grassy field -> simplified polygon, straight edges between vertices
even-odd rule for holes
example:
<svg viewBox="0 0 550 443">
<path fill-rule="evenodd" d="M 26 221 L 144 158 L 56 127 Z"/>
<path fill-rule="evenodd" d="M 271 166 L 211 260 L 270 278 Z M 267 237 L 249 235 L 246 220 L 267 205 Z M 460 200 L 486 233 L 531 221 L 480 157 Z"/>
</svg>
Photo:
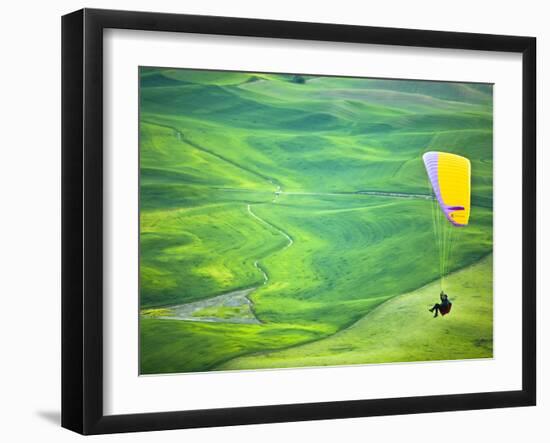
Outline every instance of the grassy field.
<svg viewBox="0 0 550 443">
<path fill-rule="evenodd" d="M 391 320 L 381 342 L 387 353 L 363 352 L 377 326 L 372 322 L 394 304 L 406 299 L 410 312 L 402 330 L 415 327 L 415 336 L 432 336 L 434 325 L 425 307 L 436 300 L 438 290 L 425 285 L 439 279 L 439 256 L 433 236 L 431 202 L 421 154 L 429 150 L 442 150 L 468 156 L 472 163 L 472 212 L 469 226 L 459 231 L 449 270 L 468 269 L 449 280 L 449 296 L 461 303 L 470 289 L 484 288 L 484 307 L 475 319 L 483 346 L 471 347 L 472 337 L 460 329 L 467 320 L 460 308 L 443 320 L 456 339 L 461 358 L 491 356 L 488 331 L 492 328 L 491 291 L 492 268 L 489 259 L 469 268 L 492 252 L 492 94 L 490 86 L 465 84 L 142 68 L 140 72 L 140 238 L 141 370 L 144 374 L 250 368 L 420 360 L 449 358 L 447 352 L 420 352 L 416 341 L 400 342 L 396 336 L 400 322 Z M 196 312 L 196 321 L 159 318 L 173 306 L 204 300 L 243 288 L 255 288 L 249 295 L 259 324 L 236 324 L 227 320 L 246 310 L 241 306 L 209 306 Z M 347 346 L 333 345 L 344 336 Z M 201 317 L 216 317 L 218 321 L 200 321 Z"/>
<path fill-rule="evenodd" d="M 395 297 L 375 309 L 350 327 L 323 340 L 281 351 L 267 352 L 263 351 L 252 356 L 238 358 L 220 366 L 219 370 L 238 369 L 271 368 L 352 364 L 464 359 L 491 357 L 493 352 L 492 295 L 492 255 L 477 263 L 459 271 L 448 278 L 448 290 L 453 296 L 454 305 L 450 315 L 434 319 L 425 311 L 437 301 L 438 283 L 432 283 L 412 292 Z"/>
</svg>

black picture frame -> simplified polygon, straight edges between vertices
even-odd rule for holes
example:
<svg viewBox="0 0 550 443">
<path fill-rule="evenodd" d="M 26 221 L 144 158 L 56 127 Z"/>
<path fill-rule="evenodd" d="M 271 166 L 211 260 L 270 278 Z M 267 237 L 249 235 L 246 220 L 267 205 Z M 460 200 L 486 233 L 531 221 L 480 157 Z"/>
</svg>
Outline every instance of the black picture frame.
<svg viewBox="0 0 550 443">
<path fill-rule="evenodd" d="M 158 13 L 83 9 L 64 16 L 62 20 L 62 426 L 83 434 L 94 434 L 278 422 L 524 406 L 536 405 L 536 97 L 536 38 L 526 37 L 387 28 Z M 523 77 L 522 118 L 523 189 L 522 218 L 522 390 L 512 391 L 312 403 L 117 415 L 105 415 L 103 411 L 103 300 L 102 296 L 103 270 L 103 31 L 107 28 L 323 41 L 506 52 L 522 54 Z"/>
</svg>

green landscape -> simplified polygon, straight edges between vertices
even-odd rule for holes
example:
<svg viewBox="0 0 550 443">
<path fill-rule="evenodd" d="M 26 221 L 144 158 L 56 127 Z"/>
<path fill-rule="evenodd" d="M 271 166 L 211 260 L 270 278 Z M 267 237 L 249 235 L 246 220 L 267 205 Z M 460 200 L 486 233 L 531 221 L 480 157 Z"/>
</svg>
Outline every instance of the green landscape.
<svg viewBox="0 0 550 443">
<path fill-rule="evenodd" d="M 140 373 L 148 374 L 481 358 L 492 358 L 492 180 L 492 85 L 480 84 L 194 70 L 140 67 Z M 441 287 L 439 253 L 432 222 L 434 202 L 421 155 L 430 150 L 452 152 L 469 158 L 472 170 L 472 206 L 469 226 L 457 230 L 444 287 L 453 303 L 452 313 L 435 319 L 427 310 L 438 300 Z"/>
</svg>

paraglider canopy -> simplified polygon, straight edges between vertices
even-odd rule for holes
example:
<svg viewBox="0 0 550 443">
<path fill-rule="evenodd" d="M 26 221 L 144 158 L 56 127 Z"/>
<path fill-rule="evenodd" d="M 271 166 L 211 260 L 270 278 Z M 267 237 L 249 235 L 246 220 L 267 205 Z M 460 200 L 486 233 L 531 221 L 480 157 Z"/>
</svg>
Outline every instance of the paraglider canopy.
<svg viewBox="0 0 550 443">
<path fill-rule="evenodd" d="M 445 285 L 445 279 L 451 266 L 453 247 L 455 239 L 462 229 L 456 229 L 469 225 L 470 211 L 471 165 L 467 158 L 451 153 L 431 151 L 424 154 L 423 159 L 429 181 L 430 190 L 433 194 L 432 205 L 432 214 L 434 238 L 439 256 L 440 280 L 441 290 Z"/>
<path fill-rule="evenodd" d="M 441 209 L 449 222 L 456 227 L 467 226 L 470 214 L 470 196 L 471 168 L 470 161 L 466 158 L 452 153 L 430 151 L 424 154 L 423 159 L 426 170 L 432 186 L 433 191 Z"/>
</svg>

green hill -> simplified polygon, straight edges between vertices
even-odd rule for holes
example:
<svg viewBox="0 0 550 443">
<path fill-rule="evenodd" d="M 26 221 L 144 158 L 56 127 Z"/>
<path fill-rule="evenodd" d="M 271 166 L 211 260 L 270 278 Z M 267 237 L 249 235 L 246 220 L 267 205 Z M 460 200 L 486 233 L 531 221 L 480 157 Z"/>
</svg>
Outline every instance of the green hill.
<svg viewBox="0 0 550 443">
<path fill-rule="evenodd" d="M 489 358 L 493 357 L 492 288 L 492 256 L 487 258 L 450 276 L 448 291 L 454 303 L 450 315 L 433 319 L 427 309 L 437 301 L 439 282 L 430 284 L 410 293 L 400 295 L 381 305 L 350 327 L 326 339 L 281 351 L 263 352 L 229 361 L 217 369 L 221 370 L 313 366 L 441 360 L 451 360 L 473 358 Z"/>
<path fill-rule="evenodd" d="M 472 212 L 470 225 L 459 233 L 450 264 L 450 271 L 469 266 L 492 252 L 492 89 L 488 85 L 327 77 L 151 68 L 140 68 L 140 242 L 141 368 L 143 373 L 180 372 L 210 370 L 239 357 L 327 339 L 363 317 L 367 319 L 380 304 L 430 283 L 439 277 L 438 249 L 433 236 L 430 191 L 421 157 L 427 150 L 441 150 L 467 156 L 472 162 Z M 218 321 L 160 319 L 176 305 L 204 300 L 239 289 L 254 288 L 249 297 L 259 324 L 236 324 L 227 321 L 227 312 L 239 312 L 240 308 L 210 307 L 204 312 L 221 314 Z M 485 268 L 475 268 L 481 276 L 490 271 Z M 493 318 L 485 314 L 486 325 Z"/>
</svg>

